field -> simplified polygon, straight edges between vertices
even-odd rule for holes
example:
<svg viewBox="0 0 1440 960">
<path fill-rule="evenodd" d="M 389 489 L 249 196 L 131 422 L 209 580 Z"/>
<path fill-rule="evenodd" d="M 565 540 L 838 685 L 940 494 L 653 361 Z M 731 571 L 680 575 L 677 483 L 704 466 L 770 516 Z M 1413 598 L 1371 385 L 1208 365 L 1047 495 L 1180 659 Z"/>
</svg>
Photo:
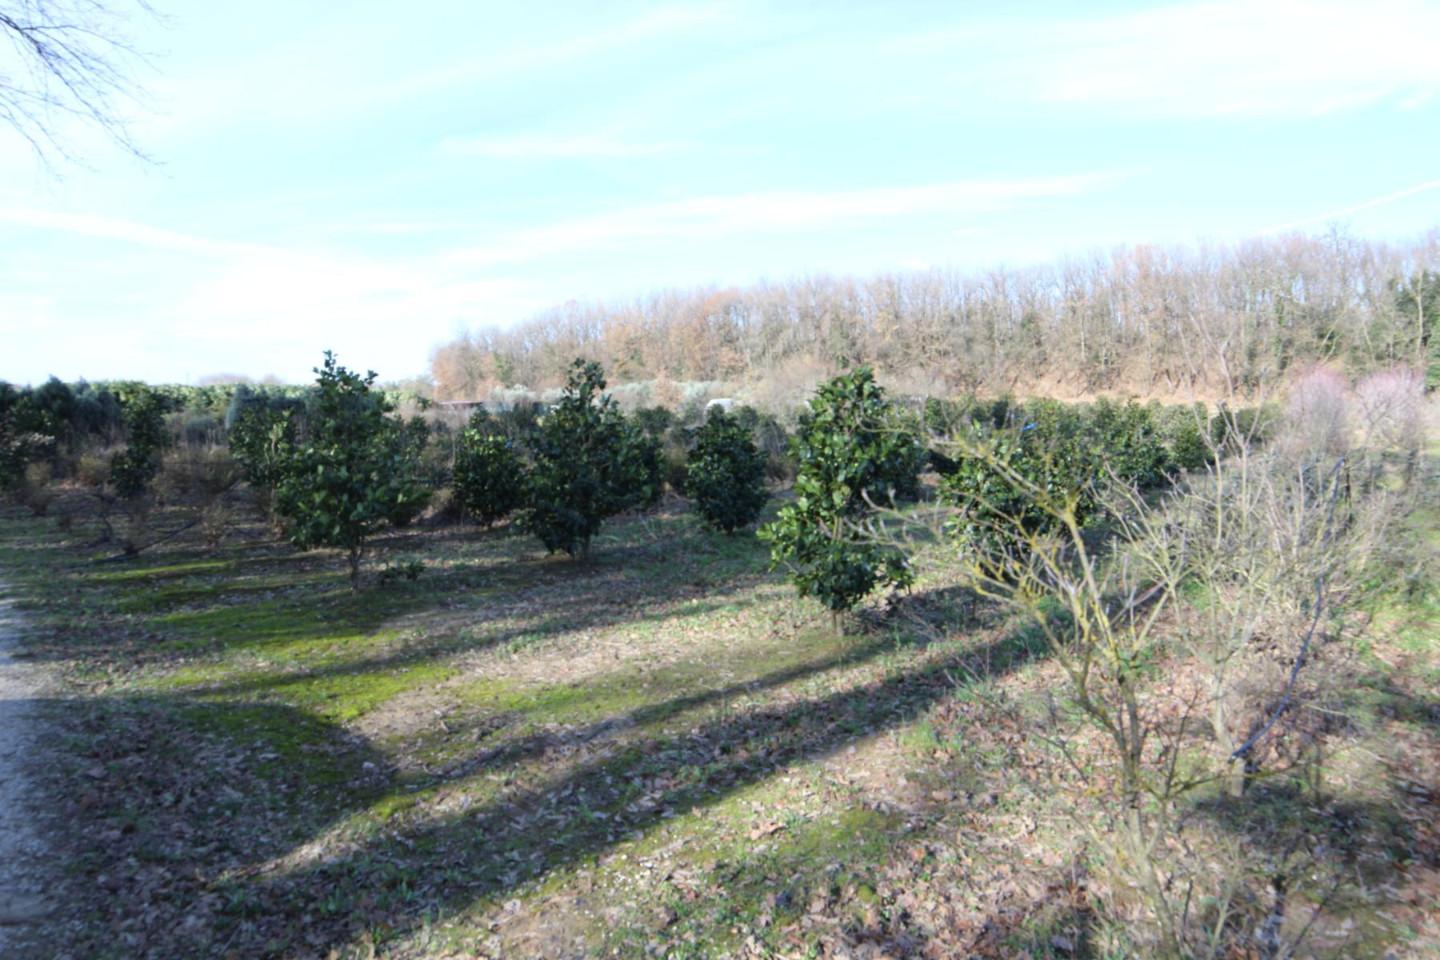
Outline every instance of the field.
<svg viewBox="0 0 1440 960">
<path fill-rule="evenodd" d="M 828 612 L 797 598 L 751 534 L 710 534 L 676 500 L 606 527 L 587 563 L 551 557 L 525 536 L 457 527 L 397 532 L 378 543 L 372 571 L 422 559 L 425 572 L 351 592 L 336 554 L 295 552 L 251 523 L 213 550 L 181 536 L 125 562 L 110 562 L 85 531 L 8 510 L 0 524 L 0 573 L 28 621 L 22 656 L 53 671 L 60 685 L 43 710 L 51 745 L 39 767 L 63 910 L 50 919 L 35 956 L 534 957 L 806 957 L 1125 956 L 1128 899 L 1103 852 L 1104 777 L 1041 638 L 959 588 L 950 546 L 925 546 L 916 587 L 833 627 Z M 1440 698 L 1440 609 L 1433 594 L 1378 592 L 1351 615 L 1311 668 L 1344 675 L 1343 720 L 1326 726 L 1323 768 L 1259 783 L 1243 808 L 1202 790 L 1191 811 L 1205 856 L 1242 882 L 1229 907 L 1241 925 L 1278 916 L 1288 935 L 1304 931 L 1302 956 L 1426 957 L 1440 948 Z M 1435 548 L 1437 515 L 1431 502 L 1409 532 Z M 1299 880 L 1270 899 L 1267 878 L 1283 867 Z M 1157 679 L 1185 668 L 1157 663 Z"/>
</svg>

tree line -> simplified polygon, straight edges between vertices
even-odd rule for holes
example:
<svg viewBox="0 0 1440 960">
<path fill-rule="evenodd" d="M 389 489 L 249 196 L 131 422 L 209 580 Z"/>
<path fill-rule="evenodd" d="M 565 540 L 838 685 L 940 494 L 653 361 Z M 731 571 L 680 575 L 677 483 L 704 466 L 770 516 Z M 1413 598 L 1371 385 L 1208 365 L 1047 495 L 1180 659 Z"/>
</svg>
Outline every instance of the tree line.
<svg viewBox="0 0 1440 960">
<path fill-rule="evenodd" d="M 440 398 L 483 399 L 496 389 L 522 385 L 536 391 L 563 383 L 570 358 L 581 354 L 598 360 L 621 382 L 653 381 L 662 395 L 671 381 L 726 380 L 790 402 L 837 372 L 867 364 L 901 393 L 1074 394 L 1108 391 L 1207 398 L 1236 396 L 1308 363 L 1332 362 L 1360 372 L 1406 363 L 1425 371 L 1432 387 L 1440 382 L 1440 233 L 1406 245 L 1390 246 L 1333 233 L 1321 236 L 1286 236 L 1194 249 L 1143 246 L 1038 267 L 970 272 L 942 269 L 861 279 L 823 276 L 737 288 L 663 292 L 626 303 L 564 304 L 509 329 L 477 329 L 435 349 L 431 371 Z"/>
</svg>

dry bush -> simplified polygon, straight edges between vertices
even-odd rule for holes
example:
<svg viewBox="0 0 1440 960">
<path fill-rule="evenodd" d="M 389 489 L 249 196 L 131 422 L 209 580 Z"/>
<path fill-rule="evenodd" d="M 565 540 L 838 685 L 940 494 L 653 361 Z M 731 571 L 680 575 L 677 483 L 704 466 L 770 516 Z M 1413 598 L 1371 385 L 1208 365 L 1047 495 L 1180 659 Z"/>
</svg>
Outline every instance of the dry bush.
<svg viewBox="0 0 1440 960">
<path fill-rule="evenodd" d="M 652 402 L 669 410 L 676 411 L 680 409 L 683 399 L 683 395 L 680 385 L 663 373 L 651 383 L 651 396 Z"/>
<path fill-rule="evenodd" d="M 1252 456 L 1247 453 L 1211 465 L 1203 474 L 1195 475 L 1165 503 L 1162 515 L 1147 521 L 1150 550 L 1184 542 L 1186 561 L 1168 588 L 1178 591 L 1183 584 L 1200 596 L 1197 602 L 1177 605 L 1173 635 L 1181 652 L 1201 666 L 1207 689 L 1203 692 L 1217 771 L 1223 772 L 1230 795 L 1238 797 L 1257 768 L 1255 742 L 1269 718 L 1294 691 L 1290 688 L 1323 629 L 1336 599 L 1345 595 L 1376 530 L 1373 517 L 1384 519 L 1385 511 L 1345 501 L 1343 460 L 1296 464 L 1284 455 Z"/>
<path fill-rule="evenodd" d="M 1407 454 L 1418 449 L 1423 433 L 1424 381 L 1419 372 L 1410 367 L 1398 366 L 1368 375 L 1357 383 L 1354 391 L 1358 407 L 1362 444 L 1383 450 Z"/>
<path fill-rule="evenodd" d="M 152 538 L 151 519 L 154 503 L 150 496 L 142 496 L 128 499 L 102 495 L 100 502 L 101 508 L 100 519 L 105 531 L 104 540 L 118 544 L 125 554 L 130 555 L 138 553 L 146 547 Z"/>
<path fill-rule="evenodd" d="M 53 470 L 49 461 L 37 461 L 26 465 L 15 492 L 16 500 L 29 509 L 32 515 L 38 517 L 46 516 L 55 498 L 55 491 L 53 485 Z"/>
<path fill-rule="evenodd" d="M 164 455 L 160 472 L 155 481 L 155 491 L 163 502 L 197 501 L 204 507 L 233 487 L 240 480 L 240 468 L 226 447 L 187 444 L 170 450 Z"/>
<path fill-rule="evenodd" d="M 769 370 L 766 376 L 744 392 L 745 403 L 760 410 L 773 413 L 784 422 L 793 422 L 793 417 L 819 385 L 834 374 L 832 366 L 809 356 L 796 356 L 787 359 Z"/>
<path fill-rule="evenodd" d="M 1278 442 L 1295 458 L 1342 457 L 1348 448 L 1351 431 L 1350 393 L 1346 379 L 1342 374 L 1330 367 L 1316 366 L 1307 371 L 1292 384 L 1287 399 L 1284 424 Z"/>
<path fill-rule="evenodd" d="M 217 417 L 211 414 L 192 410 L 183 410 L 172 413 L 166 417 L 166 424 L 169 435 L 176 446 L 188 447 L 210 447 L 224 445 L 226 437 L 223 418 Z"/>
<path fill-rule="evenodd" d="M 163 457 L 160 471 L 154 483 L 154 497 L 159 503 L 186 503 L 195 511 L 190 523 L 197 526 L 206 545 L 213 548 L 219 545 L 235 524 L 235 512 L 229 498 L 241 478 L 241 469 L 227 448 L 200 443 L 185 443 L 171 449 Z M 128 553 L 144 548 L 143 539 L 148 532 L 148 504 L 141 497 L 139 501 L 123 502 L 119 505 L 123 521 L 118 530 L 120 541 Z"/>
<path fill-rule="evenodd" d="M 463 504 L 452 486 L 441 486 L 434 491 L 422 519 L 427 523 L 438 525 L 457 525 L 463 523 L 466 518 Z"/>
<path fill-rule="evenodd" d="M 79 485 L 86 488 L 100 488 L 109 482 L 110 474 L 109 458 L 105 453 L 95 450 L 87 450 L 78 455 L 74 462 L 72 476 Z"/>
<path fill-rule="evenodd" d="M 1282 772 L 1315 785 L 1322 782 L 1323 736 L 1340 718 L 1346 645 L 1333 643 L 1348 607 L 1374 577 L 1374 562 L 1412 501 L 1405 485 L 1391 482 L 1357 486 L 1347 482 L 1346 435 L 1349 397 L 1344 381 L 1322 371 L 1301 379 L 1271 447 L 1260 448 L 1240 434 L 1213 441 L 1210 467 L 1190 474 L 1158 503 L 1113 480 L 1094 492 L 1105 503 L 1106 533 L 1080 528 L 1074 498 L 1040 488 L 974 440 L 954 440 L 952 454 L 981 459 L 1050 518 L 1037 528 L 996 509 L 985 539 L 994 549 L 961 553 L 971 588 L 1022 615 L 1043 634 L 1064 681 L 1059 693 L 1083 718 L 1075 727 L 1053 722 L 1043 735 L 1082 786 L 1073 806 L 1093 847 L 1103 853 L 1108 880 L 1097 888 L 1106 914 L 1122 931 L 1131 951 L 1166 957 L 1281 956 L 1295 948 L 1293 928 L 1282 933 L 1283 906 L 1291 894 L 1324 896 L 1335 875 L 1309 869 L 1323 853 L 1317 850 L 1267 851 L 1226 842 L 1214 822 L 1194 815 L 1199 802 L 1232 804 L 1242 819 L 1256 799 L 1249 785 Z M 939 507 L 921 518 L 893 513 L 870 534 L 896 545 L 906 524 L 935 538 L 952 519 Z M 1106 797 L 1100 809 L 1085 799 Z"/>
<path fill-rule="evenodd" d="M 206 546 L 213 549 L 219 546 L 234 525 L 231 507 L 221 496 L 201 509 L 199 521 L 201 535 Z"/>
</svg>

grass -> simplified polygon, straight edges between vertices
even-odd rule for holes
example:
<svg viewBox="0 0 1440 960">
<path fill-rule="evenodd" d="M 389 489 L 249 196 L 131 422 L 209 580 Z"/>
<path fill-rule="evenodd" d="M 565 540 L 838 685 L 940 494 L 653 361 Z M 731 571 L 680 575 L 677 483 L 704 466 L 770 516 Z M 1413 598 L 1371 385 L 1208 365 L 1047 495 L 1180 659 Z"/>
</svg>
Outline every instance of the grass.
<svg viewBox="0 0 1440 960">
<path fill-rule="evenodd" d="M 1041 635 L 970 607 L 941 544 L 925 547 L 913 621 L 872 609 L 837 636 L 823 610 L 796 600 L 753 537 L 710 535 L 682 511 L 620 521 L 601 534 L 589 564 L 559 560 L 505 531 L 406 531 L 380 541 L 370 567 L 423 559 L 422 577 L 350 592 L 336 556 L 294 553 L 250 528 L 213 551 L 182 538 L 126 563 L 99 563 L 84 534 L 10 512 L 0 519 L 0 567 L 30 621 L 24 654 L 54 667 L 67 688 L 47 709 L 56 730 L 49 773 L 58 838 L 68 858 L 66 938 L 79 956 L 828 956 L 840 948 L 877 955 L 1123 956 L 1125 943 L 1098 918 L 1082 877 L 1087 857 L 1074 823 L 1077 783 L 1038 734 L 1080 724 L 1076 712 L 1051 702 L 1058 680 Z M 1368 814 L 1374 829 L 1354 829 L 1348 856 L 1395 871 L 1423 869 L 1428 848 L 1400 841 L 1433 800 L 1397 786 L 1389 763 L 1440 744 L 1433 689 L 1440 652 L 1433 641 L 1434 599 L 1393 596 L 1376 602 L 1367 677 L 1348 707 L 1357 722 L 1334 766 L 1326 815 Z M 1214 830 L 1273 840 L 1309 830 L 1300 800 L 1278 791 L 1261 815 L 1236 823 L 1213 811 Z M 1396 896 L 1348 906 L 1379 951 L 1404 948 Z"/>
</svg>

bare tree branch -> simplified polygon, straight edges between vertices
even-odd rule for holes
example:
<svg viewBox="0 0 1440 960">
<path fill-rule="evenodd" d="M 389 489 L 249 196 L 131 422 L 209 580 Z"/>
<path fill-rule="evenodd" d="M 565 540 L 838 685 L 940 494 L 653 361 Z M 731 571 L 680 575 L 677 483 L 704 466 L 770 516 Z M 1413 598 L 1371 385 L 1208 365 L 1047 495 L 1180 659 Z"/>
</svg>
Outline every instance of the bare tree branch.
<svg viewBox="0 0 1440 960">
<path fill-rule="evenodd" d="M 125 109 L 142 101 L 143 90 L 131 77 L 135 67 L 149 65 L 146 56 L 130 41 L 131 12 L 150 17 L 157 16 L 145 0 L 119 0 L 134 9 L 128 11 L 103 0 L 0 0 L 0 63 L 0 120 L 28 143 L 40 159 L 48 164 L 55 158 L 78 162 L 69 142 L 66 120 L 79 120 L 101 131 L 114 143 L 136 158 L 151 160 L 131 137 Z"/>
</svg>

